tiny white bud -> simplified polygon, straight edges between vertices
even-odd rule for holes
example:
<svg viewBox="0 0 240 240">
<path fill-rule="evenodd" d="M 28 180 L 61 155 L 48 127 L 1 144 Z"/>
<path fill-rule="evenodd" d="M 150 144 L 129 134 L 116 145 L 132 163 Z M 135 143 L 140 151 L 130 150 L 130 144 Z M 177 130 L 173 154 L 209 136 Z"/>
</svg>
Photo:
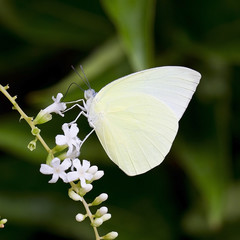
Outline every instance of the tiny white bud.
<svg viewBox="0 0 240 240">
<path fill-rule="evenodd" d="M 92 190 L 93 186 L 92 184 L 86 184 L 86 186 L 84 188 L 86 192 L 88 192 Z"/>
<path fill-rule="evenodd" d="M 82 197 L 83 196 L 88 192 L 92 190 L 93 186 L 92 184 L 85 184 L 87 185 L 83 188 L 82 186 L 80 189 L 79 193 Z"/>
<path fill-rule="evenodd" d="M 102 225 L 103 221 L 101 218 L 97 218 L 93 221 L 92 226 L 96 227 L 100 227 L 98 226 Z"/>
<path fill-rule="evenodd" d="M 106 193 L 103 193 L 101 194 L 97 197 L 95 199 L 92 203 L 91 205 L 98 205 L 102 203 L 102 202 L 107 200 L 108 196 Z"/>
<path fill-rule="evenodd" d="M 107 213 L 108 212 L 108 208 L 104 206 L 99 209 L 97 211 L 95 215 L 96 217 L 100 217 Z"/>
<path fill-rule="evenodd" d="M 99 211 L 101 214 L 102 215 L 106 214 L 108 212 L 108 208 L 104 206 L 100 208 Z"/>
<path fill-rule="evenodd" d="M 109 233 L 102 237 L 102 239 L 105 239 L 110 240 L 114 239 L 118 237 L 118 233 L 113 231 Z"/>
<path fill-rule="evenodd" d="M 73 190 L 71 189 L 69 189 L 68 193 L 69 197 L 75 201 L 82 201 L 82 197 Z"/>
<path fill-rule="evenodd" d="M 77 214 L 75 218 L 77 220 L 75 221 L 82 222 L 86 217 L 87 216 L 80 213 L 78 214 Z"/>
<path fill-rule="evenodd" d="M 101 218 L 103 221 L 103 222 L 109 220 L 111 218 L 111 214 L 109 213 L 104 214 Z"/>
<path fill-rule="evenodd" d="M 100 179 L 104 174 L 104 171 L 100 170 L 101 171 L 97 171 L 94 175 L 92 179 L 92 181 Z"/>
</svg>

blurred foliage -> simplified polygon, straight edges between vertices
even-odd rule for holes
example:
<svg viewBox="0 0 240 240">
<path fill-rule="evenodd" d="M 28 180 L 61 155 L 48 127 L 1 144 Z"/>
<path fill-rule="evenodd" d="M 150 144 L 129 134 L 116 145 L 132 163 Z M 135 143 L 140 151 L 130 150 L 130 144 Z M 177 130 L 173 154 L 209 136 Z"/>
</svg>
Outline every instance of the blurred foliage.
<svg viewBox="0 0 240 240">
<path fill-rule="evenodd" d="M 82 64 L 92 87 L 97 91 L 111 81 L 134 71 L 151 67 L 165 65 L 181 65 L 193 68 L 202 73 L 202 79 L 195 95 L 180 123 L 179 133 L 170 153 L 161 165 L 147 173 L 136 177 L 128 177 L 123 173 L 108 159 L 96 137 L 92 136 L 83 148 L 83 157 L 99 165 L 105 172 L 105 177 L 96 183 L 89 199 L 102 192 L 109 193 L 109 199 L 106 204 L 112 214 L 112 219 L 103 225 L 101 229 L 104 233 L 111 230 L 119 231 L 119 239 L 155 240 L 157 239 L 170 240 L 191 239 L 202 240 L 240 239 L 240 115 L 239 110 L 240 94 L 240 2 L 236 0 L 189 1 L 165 0 L 94 0 L 88 1 L 66 0 L 0 0 L 1 37 L 0 72 L 1 85 L 10 84 L 10 94 L 18 94 L 18 102 L 25 110 L 28 115 L 36 115 L 39 110 L 51 102 L 51 96 L 66 91 L 71 82 L 83 83 L 71 69 L 70 65 Z M 32 138 L 27 125 L 23 121 L 19 122 L 17 113 L 11 110 L 11 104 L 0 94 L 0 150 L 0 215 L 8 220 L 5 229 L 0 230 L 0 239 L 40 239 L 48 237 L 52 239 L 93 239 L 92 229 L 87 222 L 76 223 L 74 217 L 82 209 L 79 203 L 75 203 L 68 198 L 66 184 L 59 183 L 51 185 L 47 183 L 49 177 L 39 174 L 39 164 L 45 160 L 45 153 L 41 146 L 34 152 L 29 152 L 26 146 Z M 51 144 L 55 135 L 61 133 L 61 126 L 64 120 L 60 117 L 56 117 L 42 128 L 43 137 Z M 69 89 L 67 100 L 82 98 L 83 94 L 79 88 L 73 86 Z M 89 131 L 88 124 L 84 120 L 79 122 L 83 135 Z M 75 115 L 71 115 L 66 118 L 73 119 Z"/>
</svg>

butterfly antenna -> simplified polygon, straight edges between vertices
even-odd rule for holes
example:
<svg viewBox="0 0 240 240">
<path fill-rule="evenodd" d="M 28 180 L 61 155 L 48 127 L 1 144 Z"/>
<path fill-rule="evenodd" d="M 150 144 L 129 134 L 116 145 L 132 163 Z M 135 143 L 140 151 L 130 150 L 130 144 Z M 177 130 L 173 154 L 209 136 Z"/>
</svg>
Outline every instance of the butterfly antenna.
<svg viewBox="0 0 240 240">
<path fill-rule="evenodd" d="M 65 93 L 66 94 L 64 94 L 62 99 L 64 99 L 68 93 L 70 89 L 71 86 L 74 85 L 75 85 L 84 92 L 85 91 L 80 85 L 75 82 L 72 82 L 68 87 Z"/>
<path fill-rule="evenodd" d="M 71 66 L 74 71 L 80 78 L 87 86 L 89 88 L 91 88 L 88 80 L 86 77 L 86 76 L 81 65 L 80 66 L 82 72 L 84 76 L 83 78 L 80 73 L 75 69 L 73 65 L 71 65 Z"/>
<path fill-rule="evenodd" d="M 82 65 L 80 65 L 80 67 L 85 79 L 84 80 L 85 84 L 87 85 L 90 90 L 91 88 L 91 86 L 89 81 L 83 69 Z"/>
<path fill-rule="evenodd" d="M 83 79 L 81 75 L 79 73 L 74 67 L 72 64 L 71 67 L 74 71 L 80 78 L 85 84 L 85 79 Z"/>
</svg>

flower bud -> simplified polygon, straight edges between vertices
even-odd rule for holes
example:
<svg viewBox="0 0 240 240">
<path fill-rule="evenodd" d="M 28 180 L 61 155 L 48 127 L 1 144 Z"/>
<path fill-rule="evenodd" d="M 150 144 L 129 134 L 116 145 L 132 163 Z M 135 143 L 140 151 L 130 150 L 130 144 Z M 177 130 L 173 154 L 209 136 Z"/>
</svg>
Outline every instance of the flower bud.
<svg viewBox="0 0 240 240">
<path fill-rule="evenodd" d="M 31 131 L 31 133 L 35 136 L 39 134 L 40 133 L 40 129 L 36 127 L 34 127 Z"/>
<path fill-rule="evenodd" d="M 98 218 L 94 219 L 94 220 L 92 224 L 93 227 L 100 227 L 98 226 L 102 225 L 103 221 L 101 218 Z"/>
<path fill-rule="evenodd" d="M 83 187 L 80 188 L 79 193 L 82 197 L 83 196 L 88 192 L 91 191 L 93 187 L 92 184 L 86 184 L 86 185 L 83 189 Z"/>
<path fill-rule="evenodd" d="M 52 115 L 48 112 L 44 110 L 41 110 L 33 121 L 33 122 L 36 126 L 38 124 L 42 124 L 47 122 L 51 120 L 52 119 Z"/>
<path fill-rule="evenodd" d="M 101 194 L 97 197 L 95 199 L 92 203 L 91 205 L 94 205 L 92 206 L 97 205 L 98 205 L 102 203 L 102 202 L 107 200 L 108 196 L 106 193 L 103 193 Z"/>
<path fill-rule="evenodd" d="M 37 139 L 33 140 L 29 143 L 27 147 L 28 147 L 29 150 L 32 151 L 36 149 L 36 143 Z"/>
<path fill-rule="evenodd" d="M 3 219 L 1 220 L 0 221 L 0 228 L 4 228 L 4 225 L 7 221 L 7 219 Z"/>
<path fill-rule="evenodd" d="M 100 218 L 104 221 L 102 222 L 104 222 L 110 219 L 111 218 L 111 214 L 109 213 L 107 213 L 105 214 Z"/>
<path fill-rule="evenodd" d="M 87 215 L 84 215 L 80 213 L 76 215 L 76 218 L 75 216 L 76 221 L 81 222 L 84 220 L 85 220 L 86 216 Z"/>
<path fill-rule="evenodd" d="M 72 189 L 69 189 L 68 193 L 69 197 L 75 201 L 82 201 L 82 197 L 78 194 Z"/>
<path fill-rule="evenodd" d="M 113 239 L 117 238 L 118 234 L 119 233 L 113 231 L 109 233 L 102 237 L 102 239 L 112 240 Z"/>
<path fill-rule="evenodd" d="M 96 217 L 100 217 L 107 213 L 108 212 L 108 208 L 104 206 L 99 209 L 97 211 L 95 215 Z"/>
</svg>

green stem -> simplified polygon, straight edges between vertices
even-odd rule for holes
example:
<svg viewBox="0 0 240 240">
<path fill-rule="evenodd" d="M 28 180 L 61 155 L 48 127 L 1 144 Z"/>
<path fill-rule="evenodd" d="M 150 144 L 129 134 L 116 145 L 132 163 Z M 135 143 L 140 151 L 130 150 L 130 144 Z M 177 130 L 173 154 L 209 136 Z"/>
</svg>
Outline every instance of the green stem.
<svg viewBox="0 0 240 240">
<path fill-rule="evenodd" d="M 94 231 L 96 240 L 100 240 L 102 239 L 99 235 L 97 228 L 98 227 L 93 226 L 94 222 L 94 219 L 93 215 L 90 210 L 89 205 L 82 196 L 82 200 L 81 200 L 88 216 L 89 218 Z M 75 190 L 77 193 L 78 191 L 77 187 L 78 188 L 74 182 L 70 182 L 70 184 L 73 190 Z"/>
<path fill-rule="evenodd" d="M 83 197 L 82 202 L 83 204 L 89 217 L 91 224 L 93 224 L 94 221 L 93 216 L 89 208 L 89 206 Z M 101 239 L 98 232 L 97 227 L 95 227 L 92 225 L 93 229 L 95 234 L 96 240 L 100 240 Z"/>
<path fill-rule="evenodd" d="M 7 90 L 9 87 L 8 85 L 4 87 L 0 84 L 0 90 L 9 100 L 12 104 L 14 109 L 18 111 L 22 118 L 28 123 L 32 130 L 32 133 L 36 127 L 33 123 L 32 118 L 27 116 L 19 106 L 16 102 L 15 99 L 17 98 L 16 96 L 12 97 L 8 92 Z M 48 146 L 41 136 L 40 133 L 37 133 L 36 136 L 37 138 L 41 143 L 45 149 L 48 153 L 51 153 L 52 151 Z"/>
<path fill-rule="evenodd" d="M 35 125 L 32 118 L 27 116 L 19 106 L 16 102 L 15 99 L 17 98 L 16 96 L 12 97 L 8 92 L 7 90 L 9 87 L 8 85 L 4 87 L 0 84 L 0 90 L 9 100 L 12 104 L 14 109 L 18 111 L 21 116 L 28 124 L 31 128 L 33 133 L 35 132 L 35 134 L 34 134 L 41 143 L 48 153 L 49 155 L 51 154 L 52 155 L 54 151 L 50 149 L 39 133 L 40 131 Z M 101 238 L 98 233 L 97 227 L 93 226 L 94 222 L 94 218 L 93 215 L 90 210 L 89 206 L 85 200 L 86 199 L 82 198 L 82 202 L 92 225 L 95 234 L 96 240 L 101 240 Z M 76 185 L 72 182 L 69 184 L 73 187 L 72 188 L 76 189 Z M 36 130 L 38 131 L 34 131 L 35 130 Z"/>
</svg>

